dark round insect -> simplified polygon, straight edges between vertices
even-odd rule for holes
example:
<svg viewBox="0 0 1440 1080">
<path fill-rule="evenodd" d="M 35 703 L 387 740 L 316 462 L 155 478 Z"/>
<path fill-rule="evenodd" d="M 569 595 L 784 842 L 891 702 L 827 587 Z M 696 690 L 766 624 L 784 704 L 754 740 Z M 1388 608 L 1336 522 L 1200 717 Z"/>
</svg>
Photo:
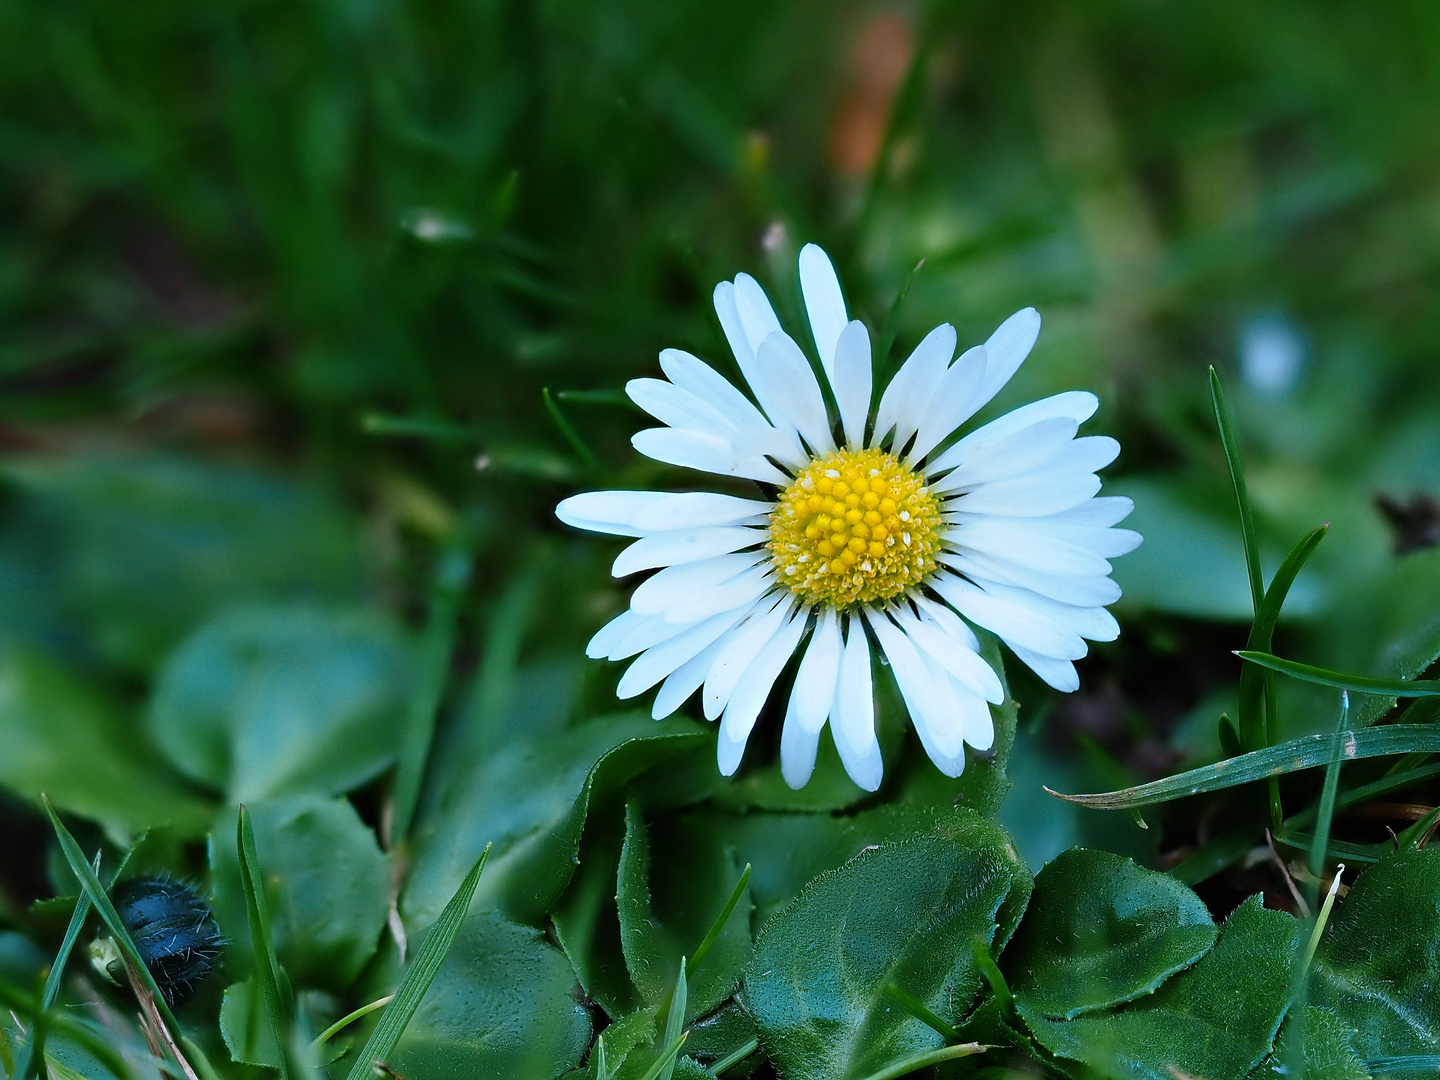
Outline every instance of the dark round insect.
<svg viewBox="0 0 1440 1080">
<path fill-rule="evenodd" d="M 209 907 L 189 886 L 169 878 L 145 877 L 122 882 L 115 890 L 113 900 L 121 919 L 133 938 L 138 951 L 169 1005 L 175 1007 L 189 999 L 211 970 L 220 954 L 222 939 Z"/>
</svg>

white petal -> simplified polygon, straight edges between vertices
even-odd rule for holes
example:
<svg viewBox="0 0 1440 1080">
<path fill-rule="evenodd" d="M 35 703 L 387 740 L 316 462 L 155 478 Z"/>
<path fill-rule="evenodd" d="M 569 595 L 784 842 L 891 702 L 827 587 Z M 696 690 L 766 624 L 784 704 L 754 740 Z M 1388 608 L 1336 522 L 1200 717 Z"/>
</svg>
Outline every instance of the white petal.
<svg viewBox="0 0 1440 1080">
<path fill-rule="evenodd" d="M 871 438 L 872 445 L 880 445 L 892 427 L 896 429 L 892 445 L 893 452 L 899 453 L 916 430 L 925 406 L 954 355 L 957 338 L 954 326 L 943 324 L 934 329 L 922 340 L 889 383 L 881 397 Z"/>
<path fill-rule="evenodd" d="M 701 686 L 708 671 L 733 634 L 733 630 L 718 639 L 695 657 L 678 668 L 666 678 L 656 696 L 652 711 L 652 718 L 659 720 L 671 715 Z"/>
<path fill-rule="evenodd" d="M 632 513 L 631 520 L 636 527 L 654 531 L 743 523 L 750 524 L 768 514 L 774 507 L 774 503 L 709 492 L 687 492 L 666 495 L 643 505 Z"/>
<path fill-rule="evenodd" d="M 943 493 L 1019 475 L 1056 457 L 1075 435 L 1078 424 L 1073 418 L 1061 417 L 1038 422 L 980 449 L 953 471 L 931 484 L 933 490 Z"/>
<path fill-rule="evenodd" d="M 599 659 L 607 657 L 614 647 L 631 631 L 644 622 L 644 616 L 628 608 L 618 615 L 598 631 L 590 640 L 586 647 L 586 656 L 592 659 Z"/>
<path fill-rule="evenodd" d="M 932 679 L 923 659 L 909 638 L 883 612 L 868 612 L 867 618 L 888 661 L 913 722 L 918 727 L 923 724 L 941 754 L 951 757 L 962 750 L 963 729 L 953 694 L 944 686 Z"/>
<path fill-rule="evenodd" d="M 687 623 L 742 606 L 748 605 L 774 588 L 773 566 L 765 561 L 729 580 L 707 588 L 694 590 L 677 598 L 665 611 L 664 618 L 671 623 Z"/>
<path fill-rule="evenodd" d="M 1011 651 L 1048 685 L 1063 692 L 1073 692 L 1079 688 L 1079 677 L 1073 663 L 1068 660 L 1058 659 L 1038 654 L 1027 649 L 1010 644 Z"/>
<path fill-rule="evenodd" d="M 812 243 L 803 246 L 798 259 L 801 290 L 822 367 L 834 386 L 836 368 L 835 359 L 837 343 L 848 321 L 845 305 L 838 277 L 828 256 L 821 248 Z"/>
<path fill-rule="evenodd" d="M 950 684 L 956 694 L 962 716 L 965 743 L 982 752 L 990 750 L 994 742 L 994 722 L 989 706 L 985 700 L 951 677 Z"/>
<path fill-rule="evenodd" d="M 1103 607 L 1081 607 L 1063 604 L 1025 589 L 999 583 L 987 582 L 982 586 L 988 594 L 1023 605 L 1078 636 L 1093 641 L 1112 641 L 1119 637 L 1119 626 L 1113 616 Z"/>
<path fill-rule="evenodd" d="M 586 530 L 628 536 L 644 536 L 649 530 L 635 524 L 633 519 L 638 512 L 655 502 L 666 497 L 665 492 L 623 491 L 601 491 L 578 494 L 562 500 L 555 509 L 556 517 L 567 525 Z"/>
<path fill-rule="evenodd" d="M 798 723 L 808 732 L 817 733 L 823 728 L 835 695 L 843 644 L 838 615 L 834 608 L 821 608 L 811 640 L 797 672 L 792 700 L 792 706 Z"/>
<path fill-rule="evenodd" d="M 1062 454 L 1057 456 L 1052 465 L 1056 471 L 1076 472 L 1095 472 L 1111 464 L 1119 454 L 1120 447 L 1118 441 L 1106 436 L 1089 436 L 1073 440 Z"/>
<path fill-rule="evenodd" d="M 782 730 L 781 747 L 781 762 L 782 774 L 788 786 L 797 790 L 804 787 L 812 775 L 816 761 L 820 732 L 808 732 L 794 717 L 796 698 L 792 694 Z"/>
<path fill-rule="evenodd" d="M 774 406 L 801 435 L 815 454 L 829 454 L 835 449 L 830 423 L 819 384 L 803 353 L 793 339 L 782 332 L 775 332 L 765 339 L 758 351 L 759 376 L 766 381 L 766 391 Z"/>
<path fill-rule="evenodd" d="M 740 458 L 735 454 L 729 439 L 692 430 L 669 428 L 649 428 L 635 433 L 631 439 L 633 447 L 641 454 L 661 462 L 723 475 L 733 475 L 782 486 L 789 482 L 786 475 L 762 457 Z"/>
<path fill-rule="evenodd" d="M 672 427 L 704 431 L 714 434 L 729 433 L 735 426 L 717 409 L 699 397 L 665 380 L 643 378 L 628 381 L 625 388 L 627 394 L 636 405 L 663 423 Z"/>
<path fill-rule="evenodd" d="M 923 596 L 916 596 L 911 599 L 924 621 L 935 623 L 944 633 L 965 645 L 970 650 L 978 655 L 981 647 L 978 639 L 971 628 L 948 606 Z"/>
<path fill-rule="evenodd" d="M 806 624 L 808 612 L 803 610 L 790 617 L 760 649 L 730 695 L 721 720 L 721 740 L 736 743 L 743 749 L 776 680 L 793 653 Z"/>
<path fill-rule="evenodd" d="M 1134 507 L 1133 500 L 1122 496 L 1107 496 L 1095 498 L 1072 509 L 1059 514 L 1049 516 L 1041 520 L 1058 524 L 1104 528 L 1115 525 L 1130 514 Z"/>
<path fill-rule="evenodd" d="M 936 459 L 931 468 L 937 472 L 956 467 L 996 442 L 1043 420 L 1059 417 L 1068 417 L 1081 424 L 1098 410 L 1099 401 L 1093 394 L 1083 391 L 1069 391 L 1022 406 L 986 424 L 965 436 Z"/>
<path fill-rule="evenodd" d="M 967 513 L 983 513 L 1017 517 L 1043 516 L 1067 510 L 1089 499 L 1100 490 L 1101 483 L 1094 473 L 1062 471 L 1045 471 L 981 486 L 952 500 L 947 507 Z"/>
<path fill-rule="evenodd" d="M 617 699 L 626 700 L 644 692 L 668 676 L 677 668 L 701 652 L 735 625 L 744 614 L 741 610 L 715 616 L 687 629 L 671 638 L 644 651 L 629 667 L 619 681 L 616 692 Z"/>
<path fill-rule="evenodd" d="M 938 560 L 977 581 L 986 580 L 1016 585 L 1064 603 L 1085 607 L 1103 606 L 1115 602 L 1122 595 L 1119 586 L 1109 577 L 1076 577 L 1048 574 L 996 560 L 979 552 L 963 553 L 945 550 L 937 556 Z"/>
<path fill-rule="evenodd" d="M 772 456 L 788 465 L 801 466 L 809 460 L 793 433 L 780 431 L 773 427 L 756 406 L 727 379 L 701 360 L 681 350 L 667 349 L 660 353 L 661 367 L 672 382 L 693 394 L 721 413 L 729 422 L 733 429 L 728 436 L 733 443 L 754 446 L 749 453 Z M 736 453 L 742 458 L 748 453 Z"/>
<path fill-rule="evenodd" d="M 903 607 L 897 614 L 898 621 L 912 642 L 942 668 L 973 692 L 998 705 L 1004 701 L 1004 688 L 995 672 L 978 654 L 964 642 L 945 632 L 938 623 L 927 622 L 916 617 Z"/>
<path fill-rule="evenodd" d="M 634 541 L 619 554 L 612 565 L 612 575 L 618 578 L 643 570 L 698 561 L 763 543 L 768 535 L 764 530 L 745 526 L 715 526 L 659 533 Z"/>
<path fill-rule="evenodd" d="M 725 583 L 764 559 L 764 552 L 742 552 L 723 555 L 710 559 L 666 567 L 639 584 L 631 595 L 630 602 L 631 609 L 643 615 L 658 615 L 696 591 Z"/>
<path fill-rule="evenodd" d="M 628 658 L 667 641 L 687 631 L 699 620 L 683 623 L 670 622 L 662 616 L 643 617 L 618 641 L 614 644 L 607 655 L 608 659 L 616 661 Z"/>
<path fill-rule="evenodd" d="M 1026 529 L 1036 534 L 1067 542 L 1107 559 L 1118 557 L 1133 551 L 1142 541 L 1140 534 L 1131 530 L 1070 524 L 1064 520 L 1065 514 L 1035 518 L 1015 518 L 984 514 L 946 513 L 949 519 L 957 528 L 984 523 Z"/>
<path fill-rule="evenodd" d="M 703 696 L 704 714 L 711 721 L 719 717 L 740 679 L 762 647 L 774 636 L 792 605 L 791 599 L 777 596 L 770 610 L 760 606 L 731 638 L 727 646 L 717 657 L 705 679 Z"/>
<path fill-rule="evenodd" d="M 1088 648 L 1079 636 L 1060 627 L 1023 605 L 990 595 L 974 584 L 948 573 L 932 575 L 930 583 L 939 594 L 969 620 L 993 632 L 1008 644 L 1013 642 L 1040 654 L 1062 659 L 1077 659 L 1086 655 Z"/>
<path fill-rule="evenodd" d="M 1039 314 L 1034 308 L 1025 308 L 1006 319 L 984 344 L 992 359 L 980 395 L 982 405 L 992 399 L 1009 380 L 1028 355 L 1038 337 L 1041 321 Z"/>
<path fill-rule="evenodd" d="M 1085 548 L 1015 525 L 1002 524 L 992 519 L 972 522 L 956 526 L 944 534 L 945 541 L 963 552 L 976 551 L 987 554 L 999 561 L 1058 575 L 1085 576 L 1103 576 L 1109 574 L 1112 568 L 1109 562 Z"/>
<path fill-rule="evenodd" d="M 781 325 L 767 296 L 757 280 L 744 272 L 736 276 L 734 283 L 736 308 L 752 352 L 758 356 L 761 344 L 773 333 L 783 332 Z"/>
<path fill-rule="evenodd" d="M 831 730 L 846 772 L 856 784 L 866 791 L 878 791 L 883 775 L 883 764 L 874 727 L 874 704 L 869 645 L 859 618 L 851 616 L 845 649 L 842 656 L 835 698 L 831 708 Z"/>
<path fill-rule="evenodd" d="M 978 345 L 962 354 L 946 372 L 924 408 L 914 444 L 907 458 L 912 463 L 920 461 L 975 412 L 979 408 L 977 394 L 987 363 L 985 349 Z"/>
<path fill-rule="evenodd" d="M 837 342 L 833 368 L 828 370 L 838 407 L 847 444 L 852 448 L 859 448 L 864 445 L 865 428 L 869 412 L 873 381 L 871 347 L 868 331 L 863 323 L 854 320 L 848 324 L 840 334 Z"/>
</svg>

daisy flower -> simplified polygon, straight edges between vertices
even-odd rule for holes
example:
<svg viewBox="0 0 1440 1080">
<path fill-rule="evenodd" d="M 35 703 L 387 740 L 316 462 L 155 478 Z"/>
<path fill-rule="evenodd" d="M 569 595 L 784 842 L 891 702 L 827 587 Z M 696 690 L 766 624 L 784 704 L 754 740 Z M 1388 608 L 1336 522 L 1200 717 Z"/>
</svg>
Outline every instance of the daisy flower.
<svg viewBox="0 0 1440 1080">
<path fill-rule="evenodd" d="M 714 289 L 715 310 L 753 400 L 705 362 L 682 350 L 666 349 L 658 357 L 665 379 L 641 378 L 626 385 L 631 400 L 664 425 L 637 432 L 632 445 L 653 460 L 756 483 L 753 498 L 710 492 L 603 491 L 574 495 L 557 506 L 557 517 L 576 528 L 636 538 L 613 562 L 616 578 L 654 571 L 633 590 L 629 608 L 595 634 L 586 651 L 592 658 L 634 659 L 619 681 L 618 697 L 631 698 L 658 685 L 652 715 L 665 718 L 699 690 L 707 720 L 719 719 L 718 758 L 722 774 L 735 773 L 759 714 L 792 656 L 800 654 L 780 735 L 782 773 L 793 788 L 808 782 L 826 723 L 849 776 L 866 791 L 878 789 L 884 768 L 876 735 L 872 667 L 877 652 L 888 662 L 918 737 L 935 765 L 949 777 L 962 774 L 967 746 L 984 753 L 995 739 L 989 705 L 1004 701 L 1002 681 L 981 655 L 972 624 L 992 632 L 1047 684 L 1066 692 L 1079 687 L 1074 661 L 1087 654 L 1086 640 L 1113 641 L 1119 628 L 1106 607 L 1121 595 L 1107 560 L 1136 548 L 1140 535 L 1113 527 L 1133 509 L 1130 499 L 1099 496 L 1097 472 L 1118 455 L 1115 439 L 1075 435 L 1099 404 L 1090 392 L 1066 392 L 1023 406 L 954 440 L 953 435 L 1005 385 L 1039 335 L 1040 315 L 1029 307 L 1008 318 L 985 342 L 956 356 L 957 333 L 948 323 L 928 333 L 890 381 L 873 409 L 871 340 L 864 323 L 849 320 L 837 276 L 827 255 L 812 243 L 798 256 L 802 293 L 824 385 L 801 348 L 782 328 L 760 284 L 744 273 Z"/>
</svg>

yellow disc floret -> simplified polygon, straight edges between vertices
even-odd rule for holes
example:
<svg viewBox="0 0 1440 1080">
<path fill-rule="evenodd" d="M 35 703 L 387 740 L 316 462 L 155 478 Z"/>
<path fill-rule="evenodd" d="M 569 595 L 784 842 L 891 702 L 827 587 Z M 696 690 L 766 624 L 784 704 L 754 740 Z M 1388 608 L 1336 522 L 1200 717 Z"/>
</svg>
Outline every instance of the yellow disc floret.
<svg viewBox="0 0 1440 1080">
<path fill-rule="evenodd" d="M 934 570 L 942 529 L 939 502 L 926 486 L 925 479 L 880 449 L 842 450 L 808 465 L 781 495 L 771 518 L 769 546 L 779 579 L 803 601 L 841 608 L 892 598 L 917 584 Z"/>
</svg>

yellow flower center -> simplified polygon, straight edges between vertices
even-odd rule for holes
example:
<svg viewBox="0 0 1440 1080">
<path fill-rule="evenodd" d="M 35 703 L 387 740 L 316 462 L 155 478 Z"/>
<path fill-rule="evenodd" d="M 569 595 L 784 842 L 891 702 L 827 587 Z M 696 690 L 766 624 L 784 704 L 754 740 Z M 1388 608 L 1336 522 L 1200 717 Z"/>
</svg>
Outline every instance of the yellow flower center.
<svg viewBox="0 0 1440 1080">
<path fill-rule="evenodd" d="M 811 463 L 781 495 L 770 522 L 770 548 L 780 582 L 788 586 L 802 601 L 841 608 L 893 598 L 921 581 L 935 569 L 942 529 L 939 503 L 922 478 L 891 455 L 875 448 L 857 451 L 842 450 Z"/>
</svg>

